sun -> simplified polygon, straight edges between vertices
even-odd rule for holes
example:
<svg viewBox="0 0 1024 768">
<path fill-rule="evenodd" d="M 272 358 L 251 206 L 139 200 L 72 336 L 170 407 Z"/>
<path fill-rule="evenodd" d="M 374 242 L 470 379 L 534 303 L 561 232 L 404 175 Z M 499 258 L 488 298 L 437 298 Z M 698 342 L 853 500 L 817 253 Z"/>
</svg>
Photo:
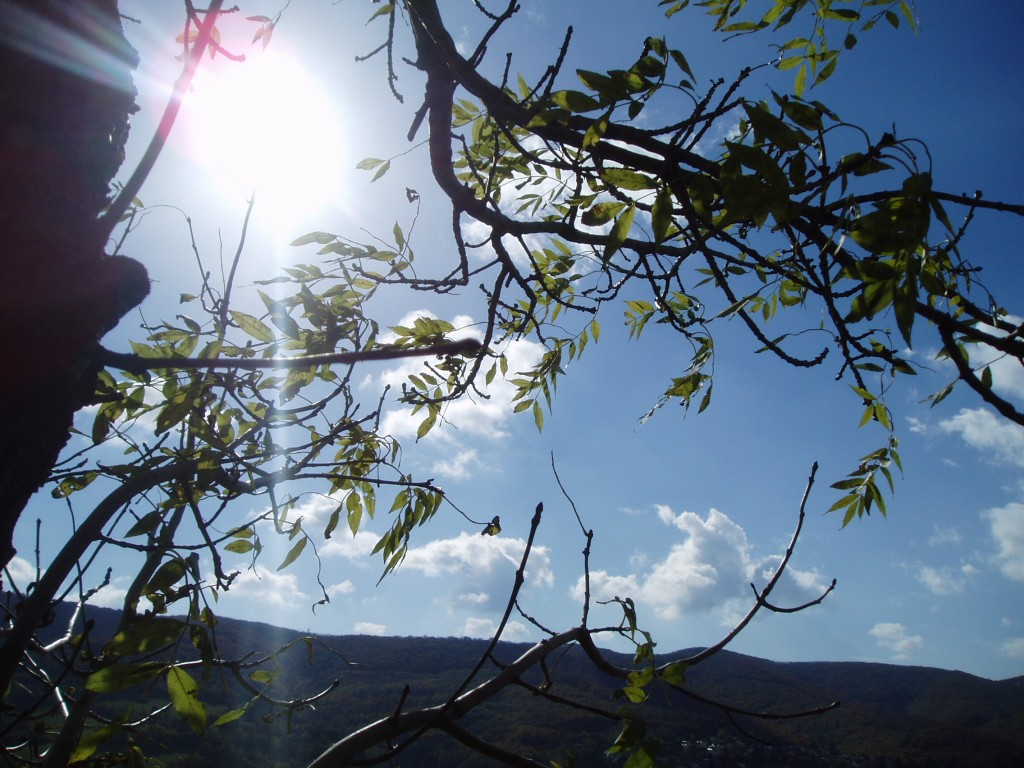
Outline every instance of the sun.
<svg viewBox="0 0 1024 768">
<path fill-rule="evenodd" d="M 260 218 L 281 227 L 342 201 L 345 160 L 343 123 L 330 95 L 322 89 L 315 78 L 297 59 L 271 47 L 240 62 L 212 62 L 196 74 L 193 90 L 186 101 L 186 130 L 190 153 L 222 195 L 247 199 L 255 194 Z"/>
</svg>

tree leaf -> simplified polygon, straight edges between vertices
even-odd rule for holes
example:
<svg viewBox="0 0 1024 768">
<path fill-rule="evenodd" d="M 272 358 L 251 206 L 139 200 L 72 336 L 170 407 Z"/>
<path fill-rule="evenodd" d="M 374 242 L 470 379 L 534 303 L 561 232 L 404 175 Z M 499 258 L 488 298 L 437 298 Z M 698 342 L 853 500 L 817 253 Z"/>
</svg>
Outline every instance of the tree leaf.
<svg viewBox="0 0 1024 768">
<path fill-rule="evenodd" d="M 612 220 L 619 211 L 626 207 L 626 203 L 615 201 L 599 203 L 584 211 L 581 217 L 581 223 L 587 226 L 600 226 Z"/>
<path fill-rule="evenodd" d="M 125 537 L 128 538 L 151 533 L 159 524 L 163 518 L 163 514 L 157 511 L 153 511 L 148 513 L 141 518 L 125 533 Z"/>
<path fill-rule="evenodd" d="M 171 644 L 180 637 L 184 630 L 186 625 L 178 620 L 166 618 L 148 618 L 129 625 L 123 630 L 114 636 L 104 647 L 104 652 L 120 656 L 138 653 L 150 653 Z"/>
<path fill-rule="evenodd" d="M 673 207 L 673 198 L 670 187 L 666 184 L 659 188 L 651 213 L 653 235 L 656 242 L 664 242 L 668 236 L 669 229 L 672 223 Z"/>
<path fill-rule="evenodd" d="M 292 548 L 281 563 L 276 570 L 280 571 L 286 568 L 300 556 L 308 541 L 307 537 L 303 536 Z"/>
<path fill-rule="evenodd" d="M 153 678 L 160 674 L 167 666 L 162 662 L 143 662 L 139 663 L 119 662 L 101 669 L 91 674 L 86 680 L 85 685 L 86 689 L 100 693 L 116 692 Z"/>
<path fill-rule="evenodd" d="M 243 331 L 254 338 L 263 342 L 272 343 L 275 339 L 273 331 L 261 321 L 255 317 L 246 313 L 235 310 L 229 310 L 232 319 L 239 327 Z"/>
<path fill-rule="evenodd" d="M 635 204 L 630 204 L 616 220 L 609 234 L 603 257 L 606 264 L 618 250 L 626 240 L 632 225 L 636 210 Z"/>
<path fill-rule="evenodd" d="M 635 191 L 650 189 L 656 189 L 658 185 L 657 181 L 651 177 L 636 171 L 626 168 L 607 168 L 602 173 L 602 178 L 607 182 L 620 189 Z"/>
<path fill-rule="evenodd" d="M 205 734 L 207 727 L 207 717 L 204 705 L 198 699 L 198 686 L 193 678 L 184 670 L 179 667 L 172 667 L 168 670 L 167 679 L 167 687 L 171 702 L 173 707 L 180 717 L 198 734 Z"/>
</svg>

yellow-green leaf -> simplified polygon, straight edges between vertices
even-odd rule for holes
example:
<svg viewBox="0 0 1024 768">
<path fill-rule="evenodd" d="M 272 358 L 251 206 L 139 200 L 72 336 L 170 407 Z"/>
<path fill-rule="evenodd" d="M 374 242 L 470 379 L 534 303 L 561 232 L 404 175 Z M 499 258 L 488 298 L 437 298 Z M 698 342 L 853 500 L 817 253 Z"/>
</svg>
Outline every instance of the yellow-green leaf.
<svg viewBox="0 0 1024 768">
<path fill-rule="evenodd" d="M 274 341 L 275 337 L 271 329 L 255 317 L 246 313 L 234 310 L 229 310 L 233 320 L 239 327 L 243 331 L 257 340 L 270 343 Z"/>
<path fill-rule="evenodd" d="M 205 708 L 198 698 L 198 685 L 189 674 L 179 667 L 173 667 L 168 670 L 167 683 L 167 688 L 172 705 L 181 718 L 198 734 L 206 733 L 207 719 Z"/>
<path fill-rule="evenodd" d="M 304 536 L 292 547 L 282 563 L 275 570 L 280 571 L 286 568 L 300 556 L 309 539 Z"/>
<path fill-rule="evenodd" d="M 616 220 L 609 234 L 603 257 L 605 262 L 609 261 L 625 241 L 631 228 L 635 214 L 636 208 L 635 204 L 630 204 Z"/>
</svg>

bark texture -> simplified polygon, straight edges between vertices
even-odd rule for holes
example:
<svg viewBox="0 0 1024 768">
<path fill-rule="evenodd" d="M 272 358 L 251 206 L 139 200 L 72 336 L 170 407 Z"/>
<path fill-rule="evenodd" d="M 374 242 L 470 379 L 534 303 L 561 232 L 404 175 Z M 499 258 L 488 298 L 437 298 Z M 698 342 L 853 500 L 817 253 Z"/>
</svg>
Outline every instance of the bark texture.
<svg viewBox="0 0 1024 768">
<path fill-rule="evenodd" d="M 145 269 L 133 259 L 105 255 L 106 237 L 97 217 L 109 201 L 110 183 L 123 160 L 129 117 L 136 109 L 132 75 L 138 56 L 124 36 L 116 0 L 0 0 L 0 259 L 0 325 L 4 340 L 0 398 L 0 564 L 13 557 L 13 528 L 29 497 L 44 483 L 67 439 L 75 412 L 90 401 L 97 369 L 92 361 L 95 343 L 148 294 L 149 284 Z"/>
</svg>

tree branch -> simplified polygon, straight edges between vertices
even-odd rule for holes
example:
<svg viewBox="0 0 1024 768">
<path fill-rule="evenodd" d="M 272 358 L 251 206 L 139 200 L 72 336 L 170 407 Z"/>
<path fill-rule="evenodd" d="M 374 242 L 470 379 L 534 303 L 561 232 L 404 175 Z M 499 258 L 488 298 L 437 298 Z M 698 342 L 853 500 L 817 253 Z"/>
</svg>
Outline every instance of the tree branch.
<svg viewBox="0 0 1024 768">
<path fill-rule="evenodd" d="M 482 344 L 474 339 L 468 338 L 429 346 L 404 348 L 392 347 L 382 347 L 368 350 L 307 355 L 285 358 L 197 358 L 170 356 L 166 357 L 143 357 L 133 354 L 115 352 L 102 347 L 97 350 L 96 358 L 101 364 L 132 373 L 141 373 L 148 370 L 195 370 L 218 369 L 242 370 L 299 369 L 323 365 L 346 364 L 438 355 L 472 355 L 482 350 Z"/>
</svg>

